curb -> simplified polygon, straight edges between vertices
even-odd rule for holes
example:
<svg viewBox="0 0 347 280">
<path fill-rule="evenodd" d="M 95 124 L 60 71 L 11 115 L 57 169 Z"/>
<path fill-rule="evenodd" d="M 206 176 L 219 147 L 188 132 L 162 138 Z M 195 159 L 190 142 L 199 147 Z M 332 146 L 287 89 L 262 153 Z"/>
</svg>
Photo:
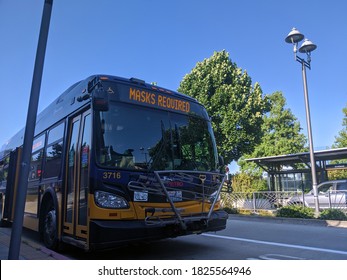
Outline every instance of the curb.
<svg viewBox="0 0 347 280">
<path fill-rule="evenodd" d="M 278 223 L 291 224 L 308 225 L 326 227 L 332 227 L 347 228 L 347 221 L 331 220 L 308 219 L 295 218 L 273 217 L 266 216 L 250 215 L 233 214 L 229 214 L 229 219 L 232 220 L 243 220 L 256 221 L 269 222 Z"/>
<path fill-rule="evenodd" d="M 56 252 L 49 249 L 42 245 L 38 242 L 29 238 L 23 236 L 21 237 L 20 254 L 19 259 L 24 260 L 69 260 L 69 258 Z M 6 260 L 8 255 L 12 228 L 8 227 L 8 228 L 1 227 L 0 230 L 0 257 L 2 260 Z"/>
<path fill-rule="evenodd" d="M 45 247 L 40 247 L 41 252 L 42 252 L 48 255 L 49 256 L 50 256 L 56 260 L 71 260 L 71 259 L 65 256 L 60 254 Z"/>
<path fill-rule="evenodd" d="M 43 256 L 47 256 L 47 259 L 62 260 L 69 260 L 69 258 L 56 252 L 49 249 L 44 246 L 43 246 L 35 241 L 27 239 L 28 238 L 22 238 L 22 245 L 25 244 L 29 247 L 31 247 L 33 251 L 34 251 L 43 255 Z"/>
</svg>

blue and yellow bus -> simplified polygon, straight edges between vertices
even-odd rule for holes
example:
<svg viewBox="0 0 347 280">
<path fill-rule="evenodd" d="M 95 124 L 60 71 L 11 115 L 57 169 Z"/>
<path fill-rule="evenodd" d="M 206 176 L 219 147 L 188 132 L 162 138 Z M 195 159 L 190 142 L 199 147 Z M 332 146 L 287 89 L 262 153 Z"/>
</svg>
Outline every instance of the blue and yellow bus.
<svg viewBox="0 0 347 280">
<path fill-rule="evenodd" d="M 135 78 L 128 79 L 104 75 L 94 75 L 73 85 L 37 116 L 24 214 L 24 226 L 38 232 L 48 248 L 57 249 L 60 244 L 67 243 L 80 247 L 87 251 L 112 248 L 120 244 L 222 230 L 226 227 L 227 213 L 220 209 L 220 192 L 225 179 L 221 171 L 222 160 L 218 156 L 210 120 L 203 106 L 191 97 L 150 84 Z M 11 222 L 13 218 L 24 129 L 9 140 L 0 150 L 0 186 L 2 207 L 0 219 L 4 222 Z"/>
</svg>

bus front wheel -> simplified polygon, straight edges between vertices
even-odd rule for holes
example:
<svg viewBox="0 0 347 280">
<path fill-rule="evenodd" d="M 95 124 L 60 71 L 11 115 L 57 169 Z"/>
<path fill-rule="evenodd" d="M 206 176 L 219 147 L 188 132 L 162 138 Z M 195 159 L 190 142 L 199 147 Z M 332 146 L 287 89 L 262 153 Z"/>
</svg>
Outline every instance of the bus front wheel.
<svg viewBox="0 0 347 280">
<path fill-rule="evenodd" d="M 56 210 L 53 204 L 53 202 L 49 201 L 46 206 L 43 218 L 43 240 L 46 247 L 50 249 L 55 250 L 58 248 L 58 241 L 57 220 L 57 215 Z"/>
</svg>

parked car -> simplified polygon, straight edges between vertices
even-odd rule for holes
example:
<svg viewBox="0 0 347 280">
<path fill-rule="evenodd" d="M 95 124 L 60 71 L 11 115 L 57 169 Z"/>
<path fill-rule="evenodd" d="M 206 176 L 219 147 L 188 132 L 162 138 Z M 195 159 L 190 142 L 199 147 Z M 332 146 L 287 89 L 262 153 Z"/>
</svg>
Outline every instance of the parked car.
<svg viewBox="0 0 347 280">
<path fill-rule="evenodd" d="M 319 205 L 320 208 L 347 208 L 347 180 L 334 180 L 332 181 L 328 181 L 320 183 L 317 187 L 318 191 L 318 195 Z M 315 207 L 315 203 L 313 189 L 309 193 L 292 197 L 288 202 L 288 205 L 303 205 L 314 208 Z"/>
</svg>

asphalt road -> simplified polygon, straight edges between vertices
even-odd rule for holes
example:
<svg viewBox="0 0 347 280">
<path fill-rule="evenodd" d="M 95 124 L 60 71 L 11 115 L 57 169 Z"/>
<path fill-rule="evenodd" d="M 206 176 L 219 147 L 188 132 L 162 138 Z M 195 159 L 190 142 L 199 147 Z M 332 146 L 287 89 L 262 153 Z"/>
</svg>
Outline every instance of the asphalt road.
<svg viewBox="0 0 347 280">
<path fill-rule="evenodd" d="M 97 279 L 104 276 L 115 277 L 119 279 L 133 279 L 139 276 L 127 276 L 129 271 L 135 271 L 144 275 L 142 279 L 199 279 L 213 276 L 213 280 L 239 277 L 250 279 L 265 279 L 269 280 L 292 276 L 301 279 L 321 279 L 338 278 L 344 275 L 346 262 L 333 261 L 319 262 L 313 260 L 347 260 L 347 228 L 328 227 L 315 224 L 299 224 L 287 223 L 277 219 L 273 220 L 255 219 L 235 217 L 231 216 L 228 222 L 227 229 L 222 232 L 188 236 L 172 239 L 163 240 L 151 243 L 128 246 L 107 252 L 87 253 L 73 247 L 67 247 L 64 254 L 70 259 L 85 260 L 97 260 L 89 262 L 64 261 L 64 265 L 60 262 L 46 262 L 45 267 L 54 274 L 55 278 L 70 278 Z M 33 274 L 38 279 L 44 279 L 48 276 L 43 273 L 36 274 L 42 266 L 42 262 L 8 262 L 1 271 L 2 279 L 19 279 Z M 26 241 L 34 241 L 38 239 L 37 234 L 32 232 L 24 231 Z M 252 260 L 305 260 L 313 261 L 297 261 L 265 262 Z"/>
<path fill-rule="evenodd" d="M 347 260 L 347 228 L 326 227 L 322 226 L 272 222 L 266 221 L 259 219 L 251 220 L 247 219 L 229 218 L 227 227 L 224 231 L 199 235 L 186 236 L 173 239 L 167 239 L 145 244 L 139 244 L 116 249 L 111 251 L 94 253 L 86 253 L 74 248 L 66 248 L 66 255 L 72 259 L 91 260 L 152 260 L 156 259 L 165 260 L 272 260 L 276 259 L 291 260 L 299 260 L 303 259 L 312 260 Z"/>
</svg>

